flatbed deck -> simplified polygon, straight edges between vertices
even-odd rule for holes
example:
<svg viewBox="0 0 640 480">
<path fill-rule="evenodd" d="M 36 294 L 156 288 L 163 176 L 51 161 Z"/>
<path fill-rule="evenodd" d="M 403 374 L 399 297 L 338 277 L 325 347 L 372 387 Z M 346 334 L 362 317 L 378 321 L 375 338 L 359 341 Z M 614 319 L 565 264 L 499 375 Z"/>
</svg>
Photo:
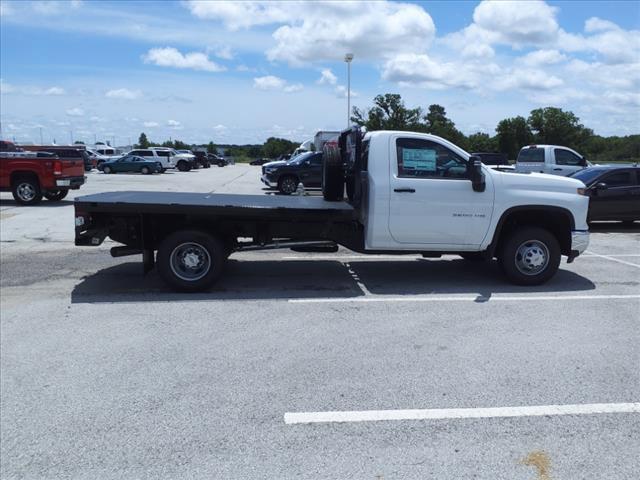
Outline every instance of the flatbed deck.
<svg viewBox="0 0 640 480">
<path fill-rule="evenodd" d="M 289 219 L 348 221 L 356 219 L 356 210 L 346 202 L 329 202 L 318 196 L 245 195 L 206 193 L 141 191 L 124 191 L 122 192 L 108 192 L 82 196 L 75 198 L 75 206 L 87 212 L 110 212 L 143 214 L 147 213 L 213 215 L 228 215 L 257 218 L 268 218 Z"/>
</svg>

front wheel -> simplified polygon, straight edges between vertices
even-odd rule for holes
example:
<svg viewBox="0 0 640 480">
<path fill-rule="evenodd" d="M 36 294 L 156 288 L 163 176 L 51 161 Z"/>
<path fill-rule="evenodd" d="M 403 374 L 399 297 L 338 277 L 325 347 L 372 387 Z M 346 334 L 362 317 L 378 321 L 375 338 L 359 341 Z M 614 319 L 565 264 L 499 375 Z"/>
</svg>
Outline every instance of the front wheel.
<svg viewBox="0 0 640 480">
<path fill-rule="evenodd" d="M 103 173 L 108 174 L 112 173 L 112 171 L 111 167 L 107 166 L 105 166 L 103 170 Z"/>
<path fill-rule="evenodd" d="M 543 284 L 555 275 L 558 269 L 561 256 L 560 247 L 557 239 L 550 231 L 537 227 L 526 227 L 511 233 L 505 241 L 499 257 L 499 263 L 507 278 L 514 284 L 530 286 Z"/>
<path fill-rule="evenodd" d="M 163 280 L 177 290 L 185 292 L 195 292 L 202 291 L 208 288 L 221 276 L 227 257 L 225 244 L 217 238 L 209 234 L 195 230 L 185 230 L 176 232 L 168 236 L 160 245 L 157 256 L 158 271 Z"/>
<path fill-rule="evenodd" d="M 179 161 L 177 165 L 177 169 L 182 172 L 185 172 L 190 170 L 190 168 L 186 161 Z"/>
<path fill-rule="evenodd" d="M 283 194 L 289 195 L 295 192 L 297 187 L 297 181 L 295 177 L 288 175 L 280 179 L 278 186 L 279 191 Z"/>
<path fill-rule="evenodd" d="M 64 199 L 67 195 L 68 194 L 68 190 L 51 190 L 44 193 L 44 197 L 48 200 L 54 202 L 60 201 Z"/>
<path fill-rule="evenodd" d="M 145 175 L 147 175 L 151 173 L 151 170 L 147 167 L 145 166 L 141 168 L 141 173 Z"/>
</svg>

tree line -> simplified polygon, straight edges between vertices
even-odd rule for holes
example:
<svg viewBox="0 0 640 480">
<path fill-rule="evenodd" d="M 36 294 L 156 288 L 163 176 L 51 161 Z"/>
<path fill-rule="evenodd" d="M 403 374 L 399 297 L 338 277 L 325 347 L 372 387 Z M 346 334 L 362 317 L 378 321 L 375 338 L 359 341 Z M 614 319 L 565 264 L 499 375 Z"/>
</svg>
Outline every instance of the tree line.
<svg viewBox="0 0 640 480">
<path fill-rule="evenodd" d="M 382 130 L 394 130 L 424 132 L 442 137 L 470 152 L 497 152 L 506 154 L 513 161 L 522 147 L 531 144 L 556 144 L 572 148 L 593 162 L 636 161 L 640 158 L 640 135 L 602 137 L 594 133 L 592 129 L 585 127 L 573 112 L 554 107 L 537 108 L 531 111 L 527 118 L 520 116 L 504 119 L 498 122 L 494 135 L 482 132 L 477 132 L 467 136 L 457 128 L 443 106 L 434 103 L 425 110 L 420 107 L 408 108 L 399 94 L 388 93 L 374 98 L 372 107 L 364 109 L 354 107 L 351 119 L 354 124 L 364 127 L 369 131 Z M 138 147 L 163 146 L 177 149 L 206 148 L 209 153 L 218 153 L 218 147 L 228 156 L 240 161 L 258 158 L 276 158 L 284 154 L 291 154 L 302 142 L 273 137 L 268 138 L 263 144 L 238 145 L 232 144 L 216 144 L 212 141 L 207 144 L 195 145 L 176 140 L 170 140 L 160 143 L 152 143 L 143 132 L 138 141 Z"/>
<path fill-rule="evenodd" d="M 362 110 L 355 107 L 351 119 L 355 124 L 365 127 L 368 131 L 379 130 L 395 130 L 425 132 L 442 137 L 470 152 L 498 152 L 507 154 L 509 159 L 515 159 L 521 147 L 531 144 L 554 144 L 566 146 L 574 149 L 590 160 L 598 162 L 639 160 L 640 156 L 640 135 L 618 136 L 605 137 L 594 134 L 593 130 L 584 126 L 573 112 L 554 107 L 539 108 L 532 110 L 527 118 L 520 116 L 500 120 L 495 129 L 495 135 L 479 132 L 467 136 L 456 128 L 455 124 L 447 115 L 444 107 L 437 104 L 431 104 L 425 112 L 421 107 L 407 108 L 399 94 L 385 94 L 374 97 L 372 107 Z"/>
<path fill-rule="evenodd" d="M 284 154 L 290 154 L 302 143 L 274 137 L 268 138 L 263 145 L 257 144 L 242 145 L 228 144 L 216 144 L 212 141 L 206 144 L 188 144 L 179 140 L 170 140 L 160 143 L 155 143 L 149 140 L 143 131 L 138 139 L 137 148 L 162 147 L 168 147 L 178 150 L 198 148 L 206 148 L 207 152 L 217 154 L 221 149 L 227 157 L 234 157 L 237 162 L 246 161 L 250 159 L 261 158 L 276 158 Z"/>
</svg>

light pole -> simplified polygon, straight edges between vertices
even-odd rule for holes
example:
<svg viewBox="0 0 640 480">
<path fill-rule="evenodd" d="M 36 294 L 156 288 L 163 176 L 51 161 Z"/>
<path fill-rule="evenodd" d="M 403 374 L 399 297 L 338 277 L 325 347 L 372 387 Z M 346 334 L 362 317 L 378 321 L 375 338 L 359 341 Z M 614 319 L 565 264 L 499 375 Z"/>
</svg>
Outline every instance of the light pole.
<svg viewBox="0 0 640 480">
<path fill-rule="evenodd" d="M 347 53 L 344 58 L 344 60 L 347 64 L 348 73 L 347 96 L 348 103 L 347 116 L 347 128 L 349 127 L 350 123 L 350 87 L 351 67 L 351 63 L 354 57 L 354 53 Z"/>
</svg>

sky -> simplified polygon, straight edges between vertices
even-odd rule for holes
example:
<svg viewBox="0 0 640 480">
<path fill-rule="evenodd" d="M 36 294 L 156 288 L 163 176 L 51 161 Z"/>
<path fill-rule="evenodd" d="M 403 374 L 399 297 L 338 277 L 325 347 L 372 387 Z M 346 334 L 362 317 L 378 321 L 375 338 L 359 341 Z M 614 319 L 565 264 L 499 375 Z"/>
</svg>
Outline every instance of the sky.
<svg viewBox="0 0 640 480">
<path fill-rule="evenodd" d="M 399 93 L 410 108 L 439 103 L 463 133 L 485 132 L 493 135 L 498 120 L 519 115 L 526 117 L 533 108 L 554 106 L 573 111 L 585 126 L 604 136 L 640 133 L 640 1 L 574 1 L 326 2 L 124 1 L 0 1 L 0 118 L 3 137 L 21 142 L 113 141 L 120 146 L 136 141 L 141 132 L 158 142 L 171 138 L 193 143 L 261 143 L 272 136 L 304 141 L 320 130 L 337 130 L 347 127 L 347 66 L 343 56 L 348 52 L 355 54 L 351 66 L 351 105 L 368 109 L 376 94 Z"/>
</svg>

